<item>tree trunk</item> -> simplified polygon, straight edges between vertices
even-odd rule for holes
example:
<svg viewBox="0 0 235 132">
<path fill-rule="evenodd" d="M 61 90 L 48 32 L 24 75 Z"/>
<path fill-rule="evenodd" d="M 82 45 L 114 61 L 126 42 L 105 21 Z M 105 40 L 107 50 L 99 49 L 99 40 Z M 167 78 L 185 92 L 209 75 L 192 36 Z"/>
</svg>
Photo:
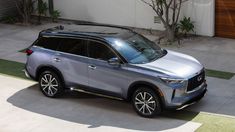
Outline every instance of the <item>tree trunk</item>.
<svg viewBox="0 0 235 132">
<path fill-rule="evenodd" d="M 174 28 L 171 27 L 167 27 L 166 30 L 166 36 L 168 41 L 170 42 L 174 42 L 175 40 L 175 32 Z"/>
<path fill-rule="evenodd" d="M 41 14 L 38 14 L 38 23 L 40 26 L 41 22 Z"/>
<path fill-rule="evenodd" d="M 49 7 L 49 11 L 50 15 L 53 13 L 54 9 L 54 5 L 53 0 L 48 0 Z"/>
<path fill-rule="evenodd" d="M 42 7 L 43 1 L 42 0 L 38 0 L 38 4 L 37 2 L 38 6 L 37 4 L 38 8 L 37 11 L 38 9 L 38 24 L 41 24 L 41 19 Z"/>
</svg>

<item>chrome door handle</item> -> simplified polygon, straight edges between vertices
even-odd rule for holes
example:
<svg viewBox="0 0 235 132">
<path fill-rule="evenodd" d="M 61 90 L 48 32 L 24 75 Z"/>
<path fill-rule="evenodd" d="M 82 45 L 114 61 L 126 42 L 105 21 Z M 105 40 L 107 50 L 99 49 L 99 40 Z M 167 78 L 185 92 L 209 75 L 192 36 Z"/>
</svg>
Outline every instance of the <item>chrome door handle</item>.
<svg viewBox="0 0 235 132">
<path fill-rule="evenodd" d="M 60 62 L 61 60 L 58 58 L 57 58 L 52 59 L 56 62 Z"/>
<path fill-rule="evenodd" d="M 96 68 L 95 66 L 91 65 L 88 66 L 88 67 L 93 70 L 97 69 Z"/>
</svg>

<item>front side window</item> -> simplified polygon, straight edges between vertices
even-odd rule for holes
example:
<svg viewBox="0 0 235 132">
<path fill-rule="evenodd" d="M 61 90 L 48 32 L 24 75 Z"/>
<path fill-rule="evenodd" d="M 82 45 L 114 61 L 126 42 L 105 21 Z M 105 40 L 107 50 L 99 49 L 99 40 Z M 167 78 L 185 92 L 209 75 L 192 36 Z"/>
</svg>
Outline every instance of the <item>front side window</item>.
<svg viewBox="0 0 235 132">
<path fill-rule="evenodd" d="M 105 45 L 101 43 L 94 41 L 89 41 L 88 49 L 89 53 L 89 57 L 96 59 L 107 61 L 112 58 L 116 57 L 115 53 L 109 48 Z"/>
<path fill-rule="evenodd" d="M 87 45 L 86 47 L 87 43 L 86 45 L 85 40 L 79 39 L 65 38 L 61 38 L 60 43 L 60 47 L 59 45 L 58 51 L 59 51 L 72 54 L 83 56 L 87 56 L 87 49 L 86 51 Z"/>
</svg>

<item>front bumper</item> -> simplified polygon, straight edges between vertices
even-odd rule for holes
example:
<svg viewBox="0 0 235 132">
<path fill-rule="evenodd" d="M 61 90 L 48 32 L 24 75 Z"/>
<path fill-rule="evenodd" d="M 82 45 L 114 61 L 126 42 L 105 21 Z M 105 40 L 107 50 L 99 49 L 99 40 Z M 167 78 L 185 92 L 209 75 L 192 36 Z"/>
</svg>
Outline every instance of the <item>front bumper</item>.
<svg viewBox="0 0 235 132">
<path fill-rule="evenodd" d="M 182 109 L 193 104 L 194 104 L 200 100 L 204 97 L 207 91 L 207 85 L 205 81 L 201 86 L 199 86 L 197 90 L 189 93 L 184 93 L 186 94 L 180 97 L 178 97 L 172 98 L 171 103 L 169 103 L 169 104 L 165 106 L 168 109 Z"/>
<path fill-rule="evenodd" d="M 205 95 L 207 91 L 207 89 L 203 89 L 205 90 L 199 95 L 195 97 L 190 100 L 189 100 L 177 108 L 177 110 L 180 110 L 185 108 L 196 103 L 202 99 Z"/>
</svg>

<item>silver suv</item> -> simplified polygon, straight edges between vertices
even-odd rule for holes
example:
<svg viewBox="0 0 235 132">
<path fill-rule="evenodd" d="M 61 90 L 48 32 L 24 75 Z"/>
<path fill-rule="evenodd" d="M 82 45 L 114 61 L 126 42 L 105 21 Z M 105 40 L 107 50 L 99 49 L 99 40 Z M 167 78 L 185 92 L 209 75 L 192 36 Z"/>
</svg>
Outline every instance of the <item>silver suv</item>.
<svg viewBox="0 0 235 132">
<path fill-rule="evenodd" d="M 126 100 L 132 103 L 135 110 L 138 114 L 144 117 L 152 117 L 159 114 L 163 109 L 168 108 L 178 109 L 184 107 L 197 101 L 203 97 L 207 90 L 204 67 L 194 58 L 190 56 L 161 48 L 151 41 L 139 34 L 129 29 L 122 27 L 106 25 L 68 25 L 66 26 L 60 26 L 42 31 L 34 44 L 27 49 L 26 75 L 39 82 L 40 89 L 45 96 L 50 97 L 57 97 L 63 94 L 66 89 L 77 91 L 87 92 L 114 98 Z"/>
</svg>

